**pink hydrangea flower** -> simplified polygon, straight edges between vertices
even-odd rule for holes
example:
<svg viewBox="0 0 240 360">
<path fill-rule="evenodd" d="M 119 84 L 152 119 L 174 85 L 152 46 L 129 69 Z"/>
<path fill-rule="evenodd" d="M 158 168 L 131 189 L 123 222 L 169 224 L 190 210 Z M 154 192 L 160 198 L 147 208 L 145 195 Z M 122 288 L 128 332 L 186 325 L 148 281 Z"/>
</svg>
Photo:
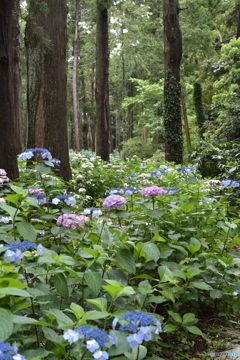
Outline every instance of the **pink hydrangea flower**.
<svg viewBox="0 0 240 360">
<path fill-rule="evenodd" d="M 119 195 L 110 195 L 104 200 L 103 205 L 105 208 L 110 210 L 112 209 L 116 209 L 121 208 L 126 204 L 127 200 L 123 197 Z"/>
<path fill-rule="evenodd" d="M 40 189 L 28 189 L 28 193 L 32 195 L 44 195 L 44 192 Z"/>
<path fill-rule="evenodd" d="M 7 174 L 5 170 L 4 169 L 0 169 L 0 176 L 6 176 Z"/>
<path fill-rule="evenodd" d="M 0 198 L 0 203 L 6 203 L 6 200 L 4 198 Z"/>
<path fill-rule="evenodd" d="M 116 172 L 122 173 L 126 173 L 125 172 L 124 170 L 116 170 Z"/>
<path fill-rule="evenodd" d="M 83 222 L 90 221 L 90 218 L 84 215 L 68 214 L 64 214 L 60 216 L 59 216 L 57 220 L 57 225 L 59 226 L 63 226 L 67 228 L 75 230 L 78 226 L 84 228 Z"/>
<path fill-rule="evenodd" d="M 152 186 L 150 187 L 144 188 L 141 192 L 141 193 L 144 198 L 149 197 L 163 196 L 165 193 L 164 189 L 160 187 L 156 186 Z"/>
</svg>

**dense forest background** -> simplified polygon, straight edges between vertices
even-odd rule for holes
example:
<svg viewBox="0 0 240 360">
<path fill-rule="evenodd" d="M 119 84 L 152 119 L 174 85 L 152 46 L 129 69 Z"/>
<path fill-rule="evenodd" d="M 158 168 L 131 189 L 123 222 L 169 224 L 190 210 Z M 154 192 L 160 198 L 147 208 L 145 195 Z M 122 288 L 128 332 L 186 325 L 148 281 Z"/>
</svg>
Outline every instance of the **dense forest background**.
<svg viewBox="0 0 240 360">
<path fill-rule="evenodd" d="M 157 160 L 165 158 L 176 163 L 195 162 L 204 176 L 227 176 L 238 180 L 239 147 L 240 75 L 240 0 L 234 0 L 150 0 L 46 0 L 10 1 L 4 2 L 1 12 L 2 19 L 7 8 L 11 26 L 8 34 L 11 39 L 9 47 L 12 70 L 1 91 L 10 86 L 12 110 L 1 111 L 1 126 L 6 129 L 6 138 L 10 146 L 1 145 L 1 167 L 6 168 L 11 178 L 17 177 L 13 162 L 8 160 L 27 148 L 36 147 L 48 148 L 62 163 L 61 175 L 68 180 L 71 176 L 67 152 L 69 148 L 79 151 L 83 149 L 94 151 L 105 160 L 109 160 L 109 154 L 116 150 L 122 152 L 123 158 L 135 154 L 143 158 L 155 156 Z M 173 34 L 173 56 L 178 55 L 179 69 L 179 86 L 172 92 L 172 82 L 166 90 L 168 75 L 167 58 L 169 34 L 168 19 L 180 31 L 178 48 L 174 50 L 178 34 Z M 1 45 L 4 50 L 5 24 L 1 19 Z M 173 127 L 176 120 L 172 115 L 180 116 L 180 127 Z M 176 157 L 167 155 L 174 145 Z M 171 134 L 177 130 L 179 137 L 176 141 Z M 5 65 L 1 54 L 1 72 Z M 9 147 L 16 149 L 10 155 Z M 170 16 L 167 20 L 167 11 Z"/>
</svg>

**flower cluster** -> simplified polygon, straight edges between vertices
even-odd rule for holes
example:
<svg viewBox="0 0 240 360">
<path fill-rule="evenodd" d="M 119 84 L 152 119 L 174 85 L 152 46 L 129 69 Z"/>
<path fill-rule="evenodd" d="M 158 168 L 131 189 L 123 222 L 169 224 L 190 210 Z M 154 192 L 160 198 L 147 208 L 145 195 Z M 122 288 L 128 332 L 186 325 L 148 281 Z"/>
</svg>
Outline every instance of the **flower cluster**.
<svg viewBox="0 0 240 360">
<path fill-rule="evenodd" d="M 18 349 L 17 346 L 11 346 L 10 343 L 6 342 L 0 342 L 0 360 L 26 360 L 24 356 L 23 356 L 18 353 Z"/>
<path fill-rule="evenodd" d="M 52 159 L 52 155 L 51 154 L 47 149 L 41 148 L 29 148 L 31 149 L 26 149 L 24 152 L 19 155 L 19 159 L 22 160 L 29 160 L 33 158 L 34 156 L 37 157 L 41 156 L 43 160 L 50 160 Z"/>
<path fill-rule="evenodd" d="M 136 193 L 139 192 L 139 189 L 138 189 L 134 187 L 130 186 L 128 188 L 127 186 L 124 190 L 124 195 L 129 196 L 131 196 Z"/>
<path fill-rule="evenodd" d="M 45 194 L 36 194 L 32 196 L 34 197 L 33 198 L 37 201 L 38 205 L 43 205 L 47 203 L 47 198 Z"/>
<path fill-rule="evenodd" d="M 65 340 L 66 340 L 71 344 L 79 340 L 80 339 L 82 339 L 86 341 L 86 347 L 92 354 L 93 352 L 93 358 L 97 360 L 106 360 L 110 357 L 106 351 L 100 350 L 105 344 L 109 343 L 116 344 L 116 339 L 108 335 L 104 330 L 97 328 L 91 328 L 87 325 L 84 325 L 74 330 L 70 329 L 65 332 L 63 336 Z"/>
<path fill-rule="evenodd" d="M 70 195 L 57 195 L 52 201 L 53 204 L 57 205 L 61 200 L 65 202 L 68 205 L 75 205 L 76 203 L 76 198 L 75 200 L 74 196 Z"/>
<path fill-rule="evenodd" d="M 11 217 L 5 216 L 0 216 L 0 222 L 6 223 L 6 224 L 10 222 L 11 221 Z"/>
<path fill-rule="evenodd" d="M 164 173 L 165 175 L 166 171 L 162 170 L 153 170 L 155 171 L 151 172 L 150 177 L 159 177 L 163 176 Z"/>
<path fill-rule="evenodd" d="M 83 213 L 85 214 L 83 215 L 91 215 L 93 217 L 98 217 L 102 215 L 102 211 L 98 208 L 94 207 L 91 207 L 84 209 Z"/>
<path fill-rule="evenodd" d="M 57 225 L 59 226 L 63 226 L 67 228 L 75 230 L 77 227 L 81 227 L 84 228 L 83 222 L 90 221 L 90 218 L 84 215 L 68 214 L 62 214 L 64 215 L 60 215 L 57 219 Z"/>
<path fill-rule="evenodd" d="M 141 193 L 144 198 L 149 197 L 163 196 L 165 193 L 164 189 L 160 187 L 156 186 L 152 186 L 150 187 L 144 188 L 141 192 Z"/>
<path fill-rule="evenodd" d="M 195 168 L 187 167 L 178 167 L 177 169 L 178 171 L 183 173 L 184 174 L 188 174 L 188 175 L 196 172 L 196 169 Z"/>
<path fill-rule="evenodd" d="M 124 194 L 124 190 L 120 188 L 113 188 L 108 190 L 107 189 L 106 194 L 113 195 L 120 194 Z"/>
<path fill-rule="evenodd" d="M 152 334 L 150 326 L 153 325 L 155 326 L 155 334 L 159 334 L 162 330 L 161 323 L 157 320 L 151 315 L 144 313 L 141 311 L 137 311 L 133 312 L 128 312 L 123 315 L 119 318 L 114 318 L 112 325 L 114 331 L 118 322 L 121 324 L 118 330 L 121 333 L 132 333 L 131 335 L 127 336 L 127 340 L 131 348 L 134 349 L 143 343 L 143 341 L 150 341 L 152 338 Z"/>
<path fill-rule="evenodd" d="M 28 189 L 28 193 L 32 195 L 44 195 L 44 191 L 41 189 Z"/>
<path fill-rule="evenodd" d="M 240 183 L 236 181 L 228 179 L 225 179 L 221 181 L 221 182 L 225 188 L 228 187 L 228 188 L 232 187 L 233 188 L 240 187 Z"/>
<path fill-rule="evenodd" d="M 171 195 L 175 193 L 177 191 L 181 189 L 177 187 L 175 188 L 168 188 L 166 189 L 169 195 Z"/>
<path fill-rule="evenodd" d="M 4 184 L 5 182 L 9 182 L 9 177 L 8 179 L 7 174 L 5 170 L 4 169 L 0 169 L 0 184 Z"/>
<path fill-rule="evenodd" d="M 21 242 L 15 242 L 4 246 L 8 249 L 7 250 L 4 254 L 4 258 L 7 259 L 5 263 L 14 262 L 20 264 L 22 259 L 25 256 L 21 253 L 30 250 L 35 250 L 37 251 L 37 255 L 42 255 L 43 253 L 43 246 L 40 244 L 38 245 L 29 241 L 25 241 Z"/>
<path fill-rule="evenodd" d="M 122 208 L 126 204 L 127 200 L 123 197 L 119 195 L 110 195 L 104 200 L 103 205 L 105 208 L 110 210 L 115 209 Z"/>
</svg>

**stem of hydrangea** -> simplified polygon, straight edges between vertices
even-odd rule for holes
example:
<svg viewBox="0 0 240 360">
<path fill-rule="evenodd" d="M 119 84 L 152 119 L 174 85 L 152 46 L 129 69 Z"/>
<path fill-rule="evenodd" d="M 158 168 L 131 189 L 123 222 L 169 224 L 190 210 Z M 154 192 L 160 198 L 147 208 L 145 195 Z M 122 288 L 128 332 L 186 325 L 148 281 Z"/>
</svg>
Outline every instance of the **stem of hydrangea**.
<svg viewBox="0 0 240 360">
<path fill-rule="evenodd" d="M 153 197 L 152 196 L 153 209 L 154 211 L 155 202 L 155 198 Z"/>
</svg>

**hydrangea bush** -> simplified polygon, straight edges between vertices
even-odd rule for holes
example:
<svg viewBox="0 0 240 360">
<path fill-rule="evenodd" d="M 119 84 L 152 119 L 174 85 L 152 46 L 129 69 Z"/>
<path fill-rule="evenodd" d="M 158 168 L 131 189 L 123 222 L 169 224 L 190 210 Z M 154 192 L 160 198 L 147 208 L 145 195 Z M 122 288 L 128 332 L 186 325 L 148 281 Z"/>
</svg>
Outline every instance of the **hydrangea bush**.
<svg viewBox="0 0 240 360">
<path fill-rule="evenodd" d="M 33 163 L 33 167 L 24 169 L 24 157 L 19 160 L 22 170 L 19 181 L 2 184 L 0 191 L 0 220 L 1 224 L 0 269 L 0 341 L 14 349 L 9 358 L 14 360 L 71 359 L 161 360 L 163 355 L 162 341 L 180 340 L 184 343 L 188 337 L 203 336 L 205 329 L 197 319 L 205 313 L 231 320 L 240 309 L 239 254 L 235 249 L 239 242 L 239 221 L 234 208 L 227 202 L 233 191 L 238 191 L 239 184 L 228 179 L 203 180 L 196 171 L 184 171 L 173 165 L 140 160 L 136 157 L 123 161 L 115 156 L 108 165 L 90 153 L 72 155 L 73 167 L 76 171 L 69 194 L 68 186 L 52 172 L 53 165 L 47 152 L 40 152 L 41 163 Z M 93 180 L 101 184 L 101 196 L 94 190 L 91 195 L 95 206 L 86 206 L 87 191 L 79 194 L 79 174 L 85 177 L 88 170 L 96 171 Z M 3 351 L 4 345 L 0 346 L 0 360 Z"/>
</svg>

